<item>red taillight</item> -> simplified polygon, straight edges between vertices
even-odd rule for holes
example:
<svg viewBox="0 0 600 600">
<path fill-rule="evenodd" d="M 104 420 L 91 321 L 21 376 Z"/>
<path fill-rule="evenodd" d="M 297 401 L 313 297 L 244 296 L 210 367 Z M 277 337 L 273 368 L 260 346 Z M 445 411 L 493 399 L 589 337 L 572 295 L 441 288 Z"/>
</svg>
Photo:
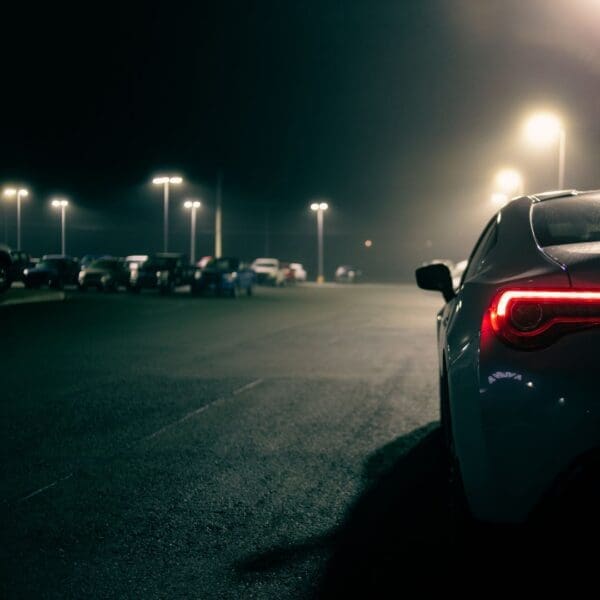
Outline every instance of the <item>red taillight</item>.
<svg viewBox="0 0 600 600">
<path fill-rule="evenodd" d="M 489 310 L 490 323 L 494 332 L 505 342 L 522 349 L 534 349 L 549 345 L 559 337 L 567 333 L 600 324 L 600 291 L 568 290 L 545 291 L 539 290 L 504 290 L 497 295 Z"/>
</svg>

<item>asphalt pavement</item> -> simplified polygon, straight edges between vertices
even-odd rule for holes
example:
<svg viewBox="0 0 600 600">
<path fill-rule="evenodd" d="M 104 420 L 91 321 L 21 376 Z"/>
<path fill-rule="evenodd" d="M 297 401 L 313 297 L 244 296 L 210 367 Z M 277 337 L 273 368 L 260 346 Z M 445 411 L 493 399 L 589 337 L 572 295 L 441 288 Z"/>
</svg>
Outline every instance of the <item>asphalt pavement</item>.
<svg viewBox="0 0 600 600">
<path fill-rule="evenodd" d="M 3 353 L 0 410 L 1 598 L 240 598 L 385 597 L 382 590 L 426 566 L 432 573 L 456 545 L 456 529 L 449 506 L 438 422 L 435 316 L 442 299 L 407 285 L 364 285 L 299 286 L 291 289 L 258 289 L 254 296 L 233 299 L 143 295 L 68 292 L 64 302 L 0 307 Z"/>
</svg>

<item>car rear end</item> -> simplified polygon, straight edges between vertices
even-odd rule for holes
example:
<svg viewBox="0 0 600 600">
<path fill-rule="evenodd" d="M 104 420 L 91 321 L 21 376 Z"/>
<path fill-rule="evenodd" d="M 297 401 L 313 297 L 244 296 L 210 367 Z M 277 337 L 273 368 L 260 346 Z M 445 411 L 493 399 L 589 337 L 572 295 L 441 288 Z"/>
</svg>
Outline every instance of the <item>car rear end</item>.
<svg viewBox="0 0 600 600">
<path fill-rule="evenodd" d="M 457 435 L 462 447 L 459 452 L 465 459 L 463 476 L 473 512 L 479 518 L 495 521 L 523 521 L 547 495 L 583 469 L 597 468 L 600 445 L 600 397 L 596 372 L 600 345 L 600 217 L 600 194 L 588 194 L 534 202 L 530 208 L 530 234 L 534 240 L 538 263 L 525 264 L 525 270 L 512 277 L 480 279 L 480 292 L 487 307 L 482 321 L 477 360 L 479 390 L 471 390 L 478 400 L 466 423 L 480 422 L 480 435 Z M 458 431 L 465 426 L 454 424 Z"/>
</svg>

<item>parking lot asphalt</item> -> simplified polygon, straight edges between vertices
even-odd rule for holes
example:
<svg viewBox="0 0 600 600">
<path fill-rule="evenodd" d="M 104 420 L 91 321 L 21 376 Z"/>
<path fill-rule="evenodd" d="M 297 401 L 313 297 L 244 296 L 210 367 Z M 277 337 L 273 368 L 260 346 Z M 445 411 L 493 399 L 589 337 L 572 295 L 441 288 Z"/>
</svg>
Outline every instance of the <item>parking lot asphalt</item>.
<svg viewBox="0 0 600 600">
<path fill-rule="evenodd" d="M 332 548 L 332 535 L 365 485 L 365 468 L 381 448 L 437 419 L 434 316 L 440 301 L 409 286 L 362 285 L 260 289 L 249 299 L 192 298 L 183 293 L 167 298 L 150 293 L 139 295 L 68 292 L 65 302 L 2 308 L 3 384 L 0 421 L 2 528 L 2 596 L 85 597 L 301 597 L 316 591 Z"/>
<path fill-rule="evenodd" d="M 0 307 L 3 352 L 0 403 L 0 444 L 2 472 L 0 479 L 1 598 L 226 598 L 387 597 L 382 590 L 426 569 L 425 581 L 464 546 L 490 566 L 489 550 L 511 557 L 529 539 L 505 529 L 458 530 L 449 502 L 438 421 L 435 317 L 441 298 L 406 285 L 300 286 L 290 289 L 258 289 L 253 298 L 194 298 L 182 292 L 171 296 L 67 292 L 65 302 Z"/>
</svg>

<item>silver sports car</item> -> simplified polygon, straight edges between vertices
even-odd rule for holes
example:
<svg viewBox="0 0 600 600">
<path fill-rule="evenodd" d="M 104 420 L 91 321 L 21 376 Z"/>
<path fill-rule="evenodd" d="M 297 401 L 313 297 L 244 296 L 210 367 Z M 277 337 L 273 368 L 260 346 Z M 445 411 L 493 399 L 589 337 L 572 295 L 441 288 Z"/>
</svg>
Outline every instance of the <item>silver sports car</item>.
<svg viewBox="0 0 600 600">
<path fill-rule="evenodd" d="M 454 289 L 449 269 L 443 264 L 432 264 L 416 270 L 417 283 L 422 289 L 442 291 L 446 303 L 437 316 L 440 375 L 440 399 L 442 428 L 453 467 L 454 479 L 460 482 L 473 516 L 484 521 L 523 522 L 547 495 L 574 475 L 596 465 L 600 448 L 600 353 L 600 223 L 600 192 L 564 191 L 517 198 L 499 211 L 485 228 L 473 250 L 458 289 Z"/>
</svg>

